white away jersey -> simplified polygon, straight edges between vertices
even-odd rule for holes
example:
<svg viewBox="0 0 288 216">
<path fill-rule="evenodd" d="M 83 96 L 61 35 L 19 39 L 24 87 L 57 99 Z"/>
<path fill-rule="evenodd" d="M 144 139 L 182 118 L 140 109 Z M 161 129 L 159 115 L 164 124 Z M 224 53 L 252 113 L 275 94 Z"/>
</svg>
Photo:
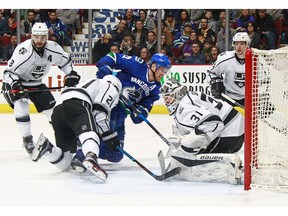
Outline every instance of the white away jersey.
<svg viewBox="0 0 288 216">
<path fill-rule="evenodd" d="M 174 115 L 176 126 L 181 134 L 181 135 L 185 135 L 190 133 L 194 128 L 196 128 L 202 131 L 206 134 L 209 141 L 213 141 L 217 137 L 238 137 L 244 133 L 244 117 L 231 106 L 227 103 L 221 100 L 216 100 L 209 96 L 203 93 L 199 92 L 189 92 L 180 102 L 178 107 Z"/>
<path fill-rule="evenodd" d="M 72 62 L 68 54 L 55 42 L 48 40 L 46 45 L 44 49 L 43 56 L 40 56 L 34 49 L 32 45 L 32 40 L 28 39 L 16 47 L 11 58 L 7 63 L 7 67 L 4 73 L 3 81 L 7 83 L 11 84 L 13 80 L 17 79 L 21 80 L 23 85 L 29 86 L 33 86 L 41 84 L 44 76 L 48 73 L 50 69 L 52 64 L 58 65 L 65 74 L 69 74 L 73 70 L 72 66 Z"/>
<path fill-rule="evenodd" d="M 207 71 L 210 78 L 218 77 L 222 77 L 223 75 L 224 79 L 223 82 L 226 90 L 226 94 L 232 98 L 238 100 L 243 99 L 245 94 L 245 59 L 240 59 L 236 56 L 235 51 L 227 51 L 220 54 L 219 55 L 211 70 Z"/>
</svg>

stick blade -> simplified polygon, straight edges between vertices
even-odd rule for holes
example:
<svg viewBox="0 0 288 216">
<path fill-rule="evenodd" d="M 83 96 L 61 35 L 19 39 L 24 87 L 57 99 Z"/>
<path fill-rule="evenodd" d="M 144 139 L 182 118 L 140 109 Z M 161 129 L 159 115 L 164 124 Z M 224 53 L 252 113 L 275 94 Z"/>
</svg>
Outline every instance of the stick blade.
<svg viewBox="0 0 288 216">
<path fill-rule="evenodd" d="M 174 176 L 180 173 L 181 169 L 180 167 L 177 167 L 160 176 L 156 176 L 155 179 L 159 181 L 162 181 Z"/>
</svg>

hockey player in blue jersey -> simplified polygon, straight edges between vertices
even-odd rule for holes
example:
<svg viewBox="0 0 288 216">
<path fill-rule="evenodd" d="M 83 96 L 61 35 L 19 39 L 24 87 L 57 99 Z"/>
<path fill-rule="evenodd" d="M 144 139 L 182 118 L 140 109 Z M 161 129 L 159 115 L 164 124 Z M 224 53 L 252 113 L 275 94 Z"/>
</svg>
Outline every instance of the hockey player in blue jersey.
<svg viewBox="0 0 288 216">
<path fill-rule="evenodd" d="M 123 102 L 118 104 L 111 112 L 110 127 L 110 131 L 116 131 L 118 135 L 114 139 L 119 139 L 121 147 L 124 147 L 125 131 L 125 119 L 129 113 L 133 123 L 138 124 L 144 120 L 139 115 L 139 113 L 146 117 L 147 117 L 155 101 L 159 100 L 159 90 L 161 86 L 160 81 L 162 77 L 166 74 L 171 67 L 171 63 L 168 57 L 160 53 L 157 53 L 152 56 L 149 66 L 142 59 L 136 56 L 129 56 L 117 53 L 110 52 L 97 63 L 98 71 L 96 75 L 98 79 L 101 78 L 116 71 L 118 71 L 116 75 L 121 82 L 123 87 L 122 90 L 122 94 L 138 109 L 136 114 L 131 107 Z M 100 149 L 99 158 L 108 160 L 108 161 L 117 163 L 122 160 L 123 156 L 121 152 L 112 149 L 116 149 L 101 142 Z M 81 153 L 81 151 L 78 151 L 72 164 L 72 168 L 75 169 L 75 164 L 79 164 L 78 158 L 81 162 L 84 157 Z"/>
</svg>

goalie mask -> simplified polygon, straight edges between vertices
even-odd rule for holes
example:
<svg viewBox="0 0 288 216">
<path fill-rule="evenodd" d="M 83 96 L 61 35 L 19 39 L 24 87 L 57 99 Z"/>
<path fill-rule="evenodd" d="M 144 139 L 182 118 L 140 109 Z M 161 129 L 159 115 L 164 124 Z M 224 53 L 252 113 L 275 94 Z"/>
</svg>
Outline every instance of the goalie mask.
<svg viewBox="0 0 288 216">
<path fill-rule="evenodd" d="M 160 89 L 160 93 L 162 96 L 164 100 L 164 102 L 169 112 L 169 115 L 172 115 L 176 110 L 180 102 L 184 96 L 188 93 L 187 88 L 186 86 L 180 84 L 180 83 L 177 79 L 173 78 L 168 78 L 170 79 L 167 79 Z"/>
<path fill-rule="evenodd" d="M 250 39 L 249 35 L 245 32 L 239 32 L 234 35 L 232 45 L 233 46 L 236 53 L 239 58 L 244 59 L 247 48 L 249 48 L 250 44 Z M 245 42 L 245 45 L 242 43 Z"/>
<path fill-rule="evenodd" d="M 48 33 L 48 29 L 46 24 L 44 23 L 40 23 L 36 22 L 33 26 L 31 30 L 32 33 L 31 34 L 32 44 L 34 48 L 38 51 L 39 51 L 43 50 L 45 46 L 49 36 Z"/>
</svg>

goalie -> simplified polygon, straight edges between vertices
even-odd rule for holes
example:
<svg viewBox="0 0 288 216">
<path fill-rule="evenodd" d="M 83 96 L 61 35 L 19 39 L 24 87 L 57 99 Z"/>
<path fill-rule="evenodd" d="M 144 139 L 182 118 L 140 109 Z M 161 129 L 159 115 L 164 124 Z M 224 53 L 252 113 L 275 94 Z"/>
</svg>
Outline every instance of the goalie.
<svg viewBox="0 0 288 216">
<path fill-rule="evenodd" d="M 171 152 L 171 169 L 175 167 L 182 167 L 178 178 L 190 181 L 207 182 L 227 182 L 231 184 L 240 184 L 242 171 L 241 168 L 241 159 L 237 153 L 242 147 L 244 140 L 244 120 L 243 116 L 227 103 L 213 98 L 201 92 L 188 92 L 186 86 L 180 84 L 179 81 L 173 78 L 168 78 L 161 88 L 160 91 L 170 115 L 174 116 L 175 125 L 173 128 L 173 135 L 168 139 L 174 148 Z"/>
</svg>

